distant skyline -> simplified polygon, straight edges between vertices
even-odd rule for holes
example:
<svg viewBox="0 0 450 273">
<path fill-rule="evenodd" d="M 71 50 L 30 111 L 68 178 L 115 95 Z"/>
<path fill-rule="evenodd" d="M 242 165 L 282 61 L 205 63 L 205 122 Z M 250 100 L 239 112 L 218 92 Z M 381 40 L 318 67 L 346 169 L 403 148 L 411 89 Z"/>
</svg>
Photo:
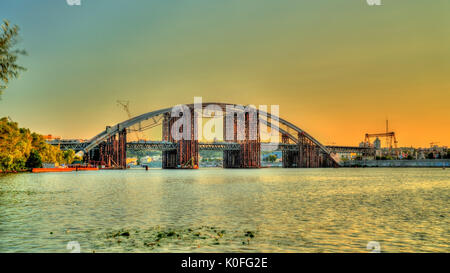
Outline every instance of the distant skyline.
<svg viewBox="0 0 450 273">
<path fill-rule="evenodd" d="M 195 0 L 189 1 L 81 0 L 81 6 L 68 6 L 65 0 L 26 1 L 22 0 L 2 0 L 0 4 L 0 19 L 7 19 L 21 28 L 19 48 L 26 49 L 29 55 L 21 57 L 19 63 L 28 69 L 5 90 L 0 101 L 0 116 L 9 116 L 21 126 L 43 134 L 51 134 L 65 138 L 90 138 L 105 128 L 127 119 L 126 113 L 116 104 L 116 100 L 129 100 L 132 114 L 136 115 L 181 103 L 193 103 L 194 96 L 202 96 L 204 102 L 213 101 L 246 104 L 280 104 L 280 116 L 302 128 L 324 144 L 357 145 L 364 139 L 364 133 L 385 132 L 385 120 L 389 119 L 390 129 L 396 132 L 400 146 L 428 147 L 432 141 L 450 147 L 450 1 L 382 0 L 383 6 L 368 6 L 365 0 L 319 0 L 315 1 L 269 0 Z"/>
</svg>

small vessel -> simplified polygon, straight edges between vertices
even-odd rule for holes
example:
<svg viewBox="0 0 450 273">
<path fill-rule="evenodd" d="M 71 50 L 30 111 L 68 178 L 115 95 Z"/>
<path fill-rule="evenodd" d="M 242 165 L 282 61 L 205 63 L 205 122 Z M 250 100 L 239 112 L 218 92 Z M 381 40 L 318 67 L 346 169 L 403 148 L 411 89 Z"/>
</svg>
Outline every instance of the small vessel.
<svg viewBox="0 0 450 273">
<path fill-rule="evenodd" d="M 68 165 L 68 168 L 70 168 L 75 171 L 96 171 L 100 169 L 96 166 L 88 164 L 71 164 L 73 165 Z"/>
<path fill-rule="evenodd" d="M 71 168 L 33 168 L 32 171 L 34 173 L 52 172 L 70 172 L 74 170 Z"/>
<path fill-rule="evenodd" d="M 87 167 L 83 166 L 81 167 L 77 167 L 73 169 L 76 171 L 96 171 L 100 169 L 97 167 L 93 167 L 95 166 Z"/>
<path fill-rule="evenodd" d="M 34 173 L 55 172 L 63 172 L 82 171 L 96 171 L 100 169 L 98 167 L 87 164 L 73 164 L 75 165 L 70 165 L 66 167 L 60 167 L 40 168 L 33 168 L 32 171 Z"/>
</svg>

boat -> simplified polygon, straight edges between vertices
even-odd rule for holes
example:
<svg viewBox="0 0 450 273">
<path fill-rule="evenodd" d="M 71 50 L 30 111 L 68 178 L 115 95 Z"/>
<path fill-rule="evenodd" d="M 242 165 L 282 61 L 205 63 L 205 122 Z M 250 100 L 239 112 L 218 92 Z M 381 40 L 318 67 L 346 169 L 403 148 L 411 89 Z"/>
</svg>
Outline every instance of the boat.
<svg viewBox="0 0 450 273">
<path fill-rule="evenodd" d="M 32 171 L 34 173 L 54 172 L 71 172 L 75 169 L 69 168 L 33 168 Z"/>
<path fill-rule="evenodd" d="M 92 167 L 77 167 L 73 169 L 76 171 L 95 171 L 99 170 L 99 168 L 97 167 L 90 166 Z"/>
<path fill-rule="evenodd" d="M 32 171 L 34 173 L 56 172 L 63 172 L 82 171 L 98 171 L 99 169 L 98 167 L 90 165 L 86 165 L 77 164 L 73 165 L 69 165 L 68 167 L 63 167 L 43 168 L 33 168 Z"/>
</svg>

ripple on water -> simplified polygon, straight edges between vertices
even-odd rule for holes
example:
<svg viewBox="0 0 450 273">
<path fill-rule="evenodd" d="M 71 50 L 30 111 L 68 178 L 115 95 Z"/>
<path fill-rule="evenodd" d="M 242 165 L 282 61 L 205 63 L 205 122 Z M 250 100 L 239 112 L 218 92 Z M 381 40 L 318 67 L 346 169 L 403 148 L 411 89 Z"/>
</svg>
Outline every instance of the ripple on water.
<svg viewBox="0 0 450 273">
<path fill-rule="evenodd" d="M 79 241 L 82 252 L 173 252 L 194 251 L 205 252 L 367 252 L 366 246 L 369 241 L 378 241 L 385 252 L 448 252 L 450 237 L 449 208 L 450 194 L 450 172 L 438 169 L 277 169 L 243 170 L 204 169 L 193 171 L 141 170 L 87 172 L 50 174 L 24 174 L 0 176 L 0 252 L 67 252 L 68 241 Z"/>
</svg>

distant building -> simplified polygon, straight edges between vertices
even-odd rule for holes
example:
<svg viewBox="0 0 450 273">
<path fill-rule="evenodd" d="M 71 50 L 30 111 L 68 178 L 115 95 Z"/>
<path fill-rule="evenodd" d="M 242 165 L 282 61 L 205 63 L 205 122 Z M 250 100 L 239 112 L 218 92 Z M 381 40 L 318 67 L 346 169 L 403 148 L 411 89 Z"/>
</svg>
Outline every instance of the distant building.
<svg viewBox="0 0 450 273">
<path fill-rule="evenodd" d="M 374 148 L 378 150 L 379 149 L 381 149 L 381 142 L 379 138 L 377 137 L 374 142 L 373 144 Z"/>
<path fill-rule="evenodd" d="M 44 140 L 60 140 L 61 138 L 61 137 L 50 135 L 52 134 L 47 134 L 49 135 L 43 135 Z"/>
<path fill-rule="evenodd" d="M 127 158 L 126 161 L 127 165 L 137 165 L 137 158 L 133 157 L 135 158 Z"/>
<path fill-rule="evenodd" d="M 55 168 L 59 166 L 59 164 L 57 163 L 42 163 L 42 167 L 45 168 Z"/>
<path fill-rule="evenodd" d="M 140 160 L 141 164 L 144 164 L 152 162 L 152 157 L 148 156 L 143 156 L 145 157 L 141 157 Z"/>
</svg>

